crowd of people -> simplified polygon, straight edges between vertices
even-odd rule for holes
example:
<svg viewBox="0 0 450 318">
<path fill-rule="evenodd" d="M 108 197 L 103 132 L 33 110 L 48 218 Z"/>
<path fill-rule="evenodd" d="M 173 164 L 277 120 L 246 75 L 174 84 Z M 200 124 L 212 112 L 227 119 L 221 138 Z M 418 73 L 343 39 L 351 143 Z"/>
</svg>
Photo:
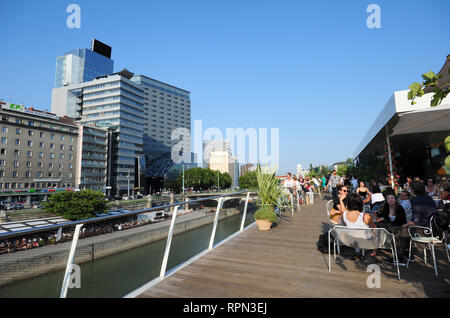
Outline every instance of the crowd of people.
<svg viewBox="0 0 450 318">
<path fill-rule="evenodd" d="M 384 228 L 394 235 L 398 243 L 399 259 L 399 265 L 404 265 L 409 255 L 409 238 L 408 227 L 414 226 L 430 227 L 430 220 L 434 216 L 434 233 L 440 234 L 448 230 L 450 215 L 450 184 L 445 177 L 441 178 L 439 183 L 435 184 L 434 178 L 428 178 L 424 180 L 418 177 L 413 179 L 408 177 L 404 186 L 397 190 L 377 182 L 371 182 L 368 188 L 363 181 L 357 182 L 357 178 L 353 177 L 347 186 L 334 170 L 327 184 L 333 194 L 333 207 L 329 215 L 332 223 L 349 227 L 364 228 Z M 376 256 L 377 251 L 372 251 L 371 256 Z M 409 261 L 414 261 L 413 255 Z"/>
<path fill-rule="evenodd" d="M 15 238 L 7 239 L 0 242 L 0 255 L 3 254 L 32 249 L 64 242 L 72 240 L 74 233 L 74 228 L 67 228 L 63 230 L 57 230 L 50 232 L 35 233 L 21 239 Z M 84 238 L 113 232 L 140 226 L 151 222 L 151 220 L 131 216 L 133 217 L 119 218 L 104 222 L 88 224 L 82 227 L 80 233 L 80 238 Z"/>
</svg>

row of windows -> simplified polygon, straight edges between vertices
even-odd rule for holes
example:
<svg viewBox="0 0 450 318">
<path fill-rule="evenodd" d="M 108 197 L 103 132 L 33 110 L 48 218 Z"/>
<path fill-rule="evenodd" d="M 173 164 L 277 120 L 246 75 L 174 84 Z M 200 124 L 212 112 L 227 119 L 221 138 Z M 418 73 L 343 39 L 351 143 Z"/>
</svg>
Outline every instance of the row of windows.
<svg viewBox="0 0 450 318">
<path fill-rule="evenodd" d="M 46 123 L 41 122 L 37 123 L 35 121 L 29 120 L 25 120 L 21 118 L 15 118 L 11 117 L 12 121 L 16 123 L 17 124 L 26 125 L 35 127 L 48 128 L 50 129 L 63 131 L 76 132 L 76 128 L 68 127 L 57 125 Z M 6 115 L 2 115 L 1 119 L 4 121 L 8 122 L 10 121 L 10 117 Z"/>
<path fill-rule="evenodd" d="M 8 127 L 6 126 L 2 126 L 2 133 L 8 133 Z M 16 130 L 15 130 L 17 135 L 21 135 L 22 131 L 22 129 L 20 128 L 16 128 Z M 51 133 L 49 138 L 53 140 L 57 138 L 57 137 L 55 134 Z M 35 135 L 33 130 L 28 130 L 28 134 L 29 136 L 33 136 Z M 45 133 L 43 132 L 39 132 L 39 136 L 40 138 L 44 138 L 45 137 Z M 61 135 L 60 134 L 59 139 L 62 141 L 64 141 L 66 137 L 67 136 Z M 70 136 L 69 138 L 70 142 L 72 142 L 74 141 L 74 137 Z"/>
<path fill-rule="evenodd" d="M 26 178 L 31 178 L 32 176 L 31 172 L 29 171 L 27 171 L 24 173 L 17 171 L 12 171 L 12 177 L 17 178 L 22 176 Z M 46 176 L 51 177 L 60 177 L 58 178 L 64 177 L 64 174 L 61 172 L 56 173 L 52 172 L 48 172 L 46 175 Z M 43 177 L 43 175 L 42 171 L 38 171 L 35 176 L 36 177 Z M 4 170 L 0 170 L 0 177 L 5 177 L 5 172 Z M 67 176 L 68 178 L 72 178 L 73 174 L 72 173 L 68 173 Z"/>
<path fill-rule="evenodd" d="M 3 137 L 1 139 L 1 143 L 3 144 L 7 144 L 7 138 Z M 19 145 L 21 144 L 21 140 L 19 139 L 15 139 L 14 145 Z M 33 141 L 29 140 L 28 139 L 27 144 L 30 147 L 34 146 L 33 145 Z M 39 142 L 39 147 L 41 148 L 45 148 L 45 143 L 43 142 Z M 50 149 L 55 149 L 55 145 L 54 143 L 50 143 L 49 145 Z M 60 146 L 59 148 L 60 150 L 64 150 L 66 146 L 62 145 L 58 145 Z M 70 152 L 71 151 L 73 151 L 73 147 L 71 144 L 69 147 Z"/>
<path fill-rule="evenodd" d="M 34 189 L 34 188 L 41 189 L 46 188 L 55 187 L 59 186 L 63 188 L 69 188 L 71 187 L 71 183 L 63 182 L 64 183 L 44 182 L 22 182 L 18 183 L 14 182 L 4 182 L 6 183 L 0 182 L 0 189 L 29 189 L 27 188 Z"/>
<path fill-rule="evenodd" d="M 14 151 L 14 156 L 16 157 L 20 157 L 20 155 L 21 151 L 16 149 Z M 0 155 L 6 155 L 6 148 L 1 148 L 0 151 Z M 27 151 L 27 157 L 33 157 L 33 152 L 31 151 Z M 53 153 L 49 153 L 49 157 L 50 159 L 54 159 L 55 158 L 55 154 Z M 39 152 L 38 155 L 39 158 L 43 158 L 44 157 L 44 153 L 43 152 Z M 64 154 L 61 153 L 59 156 L 60 159 L 64 159 Z M 69 156 L 69 161 L 73 160 L 73 156 L 71 153 Z"/>
<path fill-rule="evenodd" d="M 14 160 L 13 162 L 13 166 L 15 167 L 19 167 L 20 166 L 20 162 L 18 160 Z M 6 166 L 6 164 L 7 164 L 5 160 L 0 160 L 0 166 Z M 30 168 L 32 166 L 30 161 L 27 161 L 26 163 L 26 167 Z M 38 162 L 37 165 L 38 168 L 43 168 L 43 164 L 42 162 Z M 58 166 L 59 169 L 63 169 L 64 168 L 64 164 L 63 163 L 59 163 Z M 54 167 L 54 163 L 50 162 L 48 166 L 49 168 L 53 168 Z M 69 169 L 72 169 L 73 167 L 72 163 L 69 163 L 68 166 Z"/>
</svg>

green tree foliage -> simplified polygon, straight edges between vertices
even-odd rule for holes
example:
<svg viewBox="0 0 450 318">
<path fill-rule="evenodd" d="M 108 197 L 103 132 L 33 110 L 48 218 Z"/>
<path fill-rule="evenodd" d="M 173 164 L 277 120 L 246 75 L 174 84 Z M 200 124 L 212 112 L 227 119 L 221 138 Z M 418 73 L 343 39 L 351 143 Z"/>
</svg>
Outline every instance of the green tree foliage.
<svg viewBox="0 0 450 318">
<path fill-rule="evenodd" d="M 412 100 L 411 103 L 413 105 L 415 104 L 414 99 L 417 97 L 422 97 L 425 93 L 424 89 L 427 88 L 432 89 L 434 94 L 431 103 L 432 107 L 440 105 L 441 101 L 447 96 L 450 91 L 449 88 L 450 83 L 443 84 L 438 81 L 443 75 L 437 75 L 432 71 L 423 74 L 422 75 L 423 82 L 419 83 L 415 82 L 409 86 L 410 90 L 408 93 L 408 100 Z M 450 75 L 450 67 L 448 71 Z"/>
<path fill-rule="evenodd" d="M 103 213 L 107 212 L 106 202 L 104 198 L 104 194 L 100 191 L 87 190 L 83 190 L 78 192 L 72 191 L 63 191 L 52 194 L 49 198 L 48 202 L 44 202 L 45 211 L 61 216 L 66 219 L 73 220 L 81 220 L 91 218 L 96 216 L 95 213 Z"/>
<path fill-rule="evenodd" d="M 240 188 L 245 188 L 249 189 L 256 188 L 258 187 L 257 180 L 256 171 L 251 171 L 253 172 L 248 172 L 242 175 L 239 179 L 239 184 Z"/>
<path fill-rule="evenodd" d="M 198 167 L 185 170 L 184 175 L 184 184 L 186 189 L 192 187 L 196 190 L 206 189 L 213 187 L 217 187 L 218 181 L 220 189 L 228 188 L 232 185 L 232 177 L 227 173 L 222 173 L 219 171 L 214 171 L 208 168 L 202 168 Z M 182 171 L 177 180 L 177 185 L 180 190 L 182 187 L 183 181 Z"/>
</svg>

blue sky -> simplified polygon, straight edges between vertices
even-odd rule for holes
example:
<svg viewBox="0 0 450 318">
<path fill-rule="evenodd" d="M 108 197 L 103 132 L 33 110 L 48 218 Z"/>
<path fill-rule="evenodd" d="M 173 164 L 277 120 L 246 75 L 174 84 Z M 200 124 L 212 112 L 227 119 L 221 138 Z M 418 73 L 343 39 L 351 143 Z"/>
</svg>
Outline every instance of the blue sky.
<svg viewBox="0 0 450 318">
<path fill-rule="evenodd" d="M 210 127 L 225 128 L 280 128 L 280 172 L 294 171 L 298 162 L 304 166 L 333 163 L 350 157 L 372 123 L 394 91 L 405 89 L 428 70 L 439 71 L 450 51 L 449 20 L 450 2 L 445 0 L 415 1 L 344 0 L 326 1 L 237 1 L 233 0 L 151 1 L 0 1 L 0 98 L 13 102 L 50 110 L 56 57 L 71 49 L 89 47 L 91 38 L 95 37 L 111 46 L 116 71 L 125 68 L 191 91 L 192 120 L 202 119 L 204 129 Z M 367 7 L 371 2 L 381 7 L 381 29 L 370 29 L 366 27 Z M 81 29 L 68 29 L 66 8 L 73 2 L 81 7 Z"/>
</svg>

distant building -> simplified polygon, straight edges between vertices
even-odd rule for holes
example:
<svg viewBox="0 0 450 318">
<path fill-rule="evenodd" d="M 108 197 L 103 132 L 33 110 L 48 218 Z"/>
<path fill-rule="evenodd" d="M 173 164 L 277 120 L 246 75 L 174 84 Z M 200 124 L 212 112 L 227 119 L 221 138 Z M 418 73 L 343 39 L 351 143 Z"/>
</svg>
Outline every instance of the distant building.
<svg viewBox="0 0 450 318">
<path fill-rule="evenodd" d="M 77 168 L 78 134 L 78 126 L 74 123 L 73 119 L 15 104 L 0 102 L 0 125 L 1 129 L 0 144 L 0 192 L 15 191 L 23 191 L 31 193 L 42 190 L 54 189 L 73 189 L 76 184 L 75 172 Z"/>
<path fill-rule="evenodd" d="M 257 171 L 256 170 L 256 166 L 253 164 L 245 164 L 240 167 L 240 176 L 241 176 L 249 172 Z"/>
<path fill-rule="evenodd" d="M 107 170 L 108 140 L 108 133 L 107 129 L 98 127 L 94 125 L 84 125 L 80 124 L 78 132 L 78 149 L 77 160 L 76 181 L 76 188 L 83 190 L 87 189 L 101 191 L 106 194 Z"/>
<path fill-rule="evenodd" d="M 139 166 L 145 166 L 143 151 L 143 129 L 145 118 L 143 106 L 144 90 L 130 80 L 133 74 L 125 69 L 120 72 L 106 75 L 87 82 L 56 88 L 52 90 L 52 111 L 59 115 L 65 115 L 77 118 L 78 122 L 83 125 L 93 124 L 99 127 L 107 128 L 109 141 L 108 150 L 108 179 L 107 186 L 112 187 L 111 194 L 126 194 L 130 188 L 130 195 L 134 188 L 139 186 Z"/>
<path fill-rule="evenodd" d="M 230 148 L 228 141 L 215 139 L 205 142 L 203 147 L 204 151 L 203 155 L 204 161 L 204 167 L 208 168 L 212 170 L 217 170 L 223 173 L 227 173 L 231 176 L 232 180 L 232 186 L 239 186 L 239 163 L 236 157 L 232 156 Z"/>
<path fill-rule="evenodd" d="M 55 87 L 65 86 L 90 81 L 99 76 L 113 73 L 113 68 L 114 62 L 111 58 L 111 48 L 97 40 L 92 39 L 91 49 L 76 49 L 66 52 L 64 55 L 57 57 L 56 62 L 55 83 Z"/>
</svg>

